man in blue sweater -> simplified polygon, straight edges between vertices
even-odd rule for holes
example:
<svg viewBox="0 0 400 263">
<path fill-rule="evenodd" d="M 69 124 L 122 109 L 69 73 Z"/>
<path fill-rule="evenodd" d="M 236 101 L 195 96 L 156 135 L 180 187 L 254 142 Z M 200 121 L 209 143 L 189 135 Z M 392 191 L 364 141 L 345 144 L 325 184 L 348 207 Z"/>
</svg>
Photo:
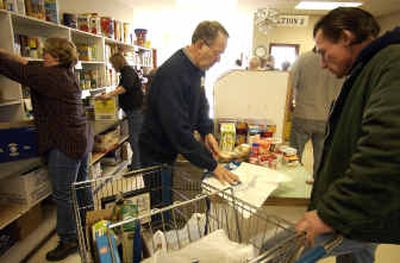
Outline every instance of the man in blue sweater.
<svg viewBox="0 0 400 263">
<path fill-rule="evenodd" d="M 215 21 L 204 21 L 199 24 L 193 33 L 191 45 L 181 49 L 174 53 L 157 71 L 149 91 L 144 123 L 140 137 L 141 163 L 146 166 L 161 163 L 173 164 L 178 154 L 181 154 L 194 165 L 206 169 L 211 172 L 222 182 L 234 183 L 238 180 L 237 176 L 225 169 L 222 165 L 218 164 L 215 158 L 219 155 L 218 145 L 213 135 L 213 123 L 209 116 L 209 106 L 205 95 L 204 84 L 205 71 L 218 62 L 227 45 L 228 33 L 222 25 Z M 195 130 L 201 135 L 203 142 L 197 141 L 194 135 Z"/>
</svg>

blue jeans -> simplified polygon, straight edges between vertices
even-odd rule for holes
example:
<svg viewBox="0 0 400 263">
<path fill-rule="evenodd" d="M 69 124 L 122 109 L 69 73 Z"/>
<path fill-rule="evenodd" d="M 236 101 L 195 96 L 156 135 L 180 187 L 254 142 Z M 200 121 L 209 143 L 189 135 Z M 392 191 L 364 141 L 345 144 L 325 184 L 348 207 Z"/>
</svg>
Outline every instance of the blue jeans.
<svg viewBox="0 0 400 263">
<path fill-rule="evenodd" d="M 56 204 L 57 212 L 57 216 L 56 231 L 62 242 L 68 242 L 77 240 L 75 220 L 72 203 L 72 192 L 71 187 L 74 182 L 87 180 L 88 174 L 88 155 L 86 155 L 80 159 L 73 159 L 57 149 L 51 149 L 48 154 L 48 171 L 52 186 L 53 193 L 52 195 Z"/>
<path fill-rule="evenodd" d="M 341 244 L 332 250 L 329 256 L 334 256 L 339 257 L 345 255 L 351 255 L 351 263 L 371 263 L 375 262 L 375 252 L 378 244 L 372 243 L 363 242 L 347 239 L 345 238 Z M 317 237 L 315 244 L 323 244 L 331 239 L 335 235 L 331 234 L 325 234 Z M 305 250 L 303 253 L 307 252 Z"/>
<path fill-rule="evenodd" d="M 127 118 L 128 116 L 129 134 L 129 143 L 130 143 L 133 154 L 131 164 L 131 169 L 135 168 L 140 167 L 140 161 L 139 140 L 139 136 L 143 121 L 143 114 L 141 110 L 133 110 L 135 111 L 126 112 Z"/>
<path fill-rule="evenodd" d="M 314 177 L 321 159 L 325 135 L 326 121 L 320 121 L 303 119 L 294 117 L 292 120 L 292 124 L 290 138 L 290 146 L 298 150 L 298 155 L 301 160 L 305 145 L 307 141 L 311 139 L 313 148 L 313 158 L 314 162 L 313 167 L 313 173 Z"/>
</svg>

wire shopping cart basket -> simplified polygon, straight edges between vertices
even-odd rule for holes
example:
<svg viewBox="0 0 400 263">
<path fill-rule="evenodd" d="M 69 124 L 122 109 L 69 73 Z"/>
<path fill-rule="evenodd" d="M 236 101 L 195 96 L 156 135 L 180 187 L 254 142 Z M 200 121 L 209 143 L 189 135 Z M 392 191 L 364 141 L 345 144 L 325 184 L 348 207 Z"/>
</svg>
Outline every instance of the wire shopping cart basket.
<svg viewBox="0 0 400 263">
<path fill-rule="evenodd" d="M 280 218 L 257 210 L 249 204 L 234 198 L 229 188 L 222 190 L 208 191 L 188 200 L 178 201 L 166 207 L 154 209 L 148 214 L 107 225 L 107 233 L 115 241 L 124 231 L 124 227 L 130 224 L 136 225 L 130 246 L 126 246 L 128 251 L 122 251 L 121 259 L 116 255 L 112 262 L 130 262 L 249 262 L 274 262 L 278 263 L 294 262 L 303 247 L 304 241 L 304 235 L 298 235 L 291 224 Z M 158 217 L 161 220 L 146 220 L 144 219 Z"/>
<path fill-rule="evenodd" d="M 83 262 L 93 262 L 93 237 L 91 234 L 91 227 L 94 222 L 104 219 L 113 221 L 122 219 L 115 217 L 115 206 L 119 199 L 128 200 L 136 205 L 138 214 L 148 214 L 152 208 L 163 207 L 172 203 L 172 200 L 187 200 L 186 195 L 191 195 L 200 191 L 200 182 L 193 181 L 182 177 L 182 179 L 174 178 L 180 181 L 180 191 L 176 191 L 172 188 L 171 167 L 164 165 L 160 165 L 137 170 L 123 174 L 98 178 L 81 182 L 77 182 L 72 185 L 72 199 L 77 229 L 77 233 L 81 258 Z M 157 217 L 152 220 L 157 221 Z M 143 221 L 150 220 L 149 218 Z"/>
<path fill-rule="evenodd" d="M 244 253 L 235 256 L 235 260 L 244 259 L 238 262 L 274 262 L 278 263 L 295 262 L 302 250 L 305 240 L 304 235 L 298 235 L 290 223 L 274 215 L 270 215 L 263 210 L 258 210 L 251 205 L 234 197 L 232 189 L 217 190 L 210 186 L 202 187 L 201 181 L 190 180 L 190 175 L 181 175 L 173 181 L 179 181 L 177 188 L 172 187 L 171 178 L 167 179 L 172 169 L 167 166 L 156 166 L 130 172 L 126 174 L 109 177 L 103 177 L 82 182 L 78 182 L 73 185 L 73 200 L 81 258 L 83 262 L 179 262 L 174 260 L 175 254 L 189 249 L 197 244 L 202 249 L 206 249 L 207 245 L 198 244 L 206 239 L 217 238 L 217 247 L 228 244 L 234 245 L 233 251 L 240 251 Z M 93 227 L 95 223 L 105 219 L 107 223 L 105 233 L 106 241 L 104 245 L 110 256 L 111 261 L 103 261 L 99 259 L 99 249 L 96 245 Z M 122 197 L 136 204 L 138 209 L 134 216 L 126 218 L 120 218 L 115 215 L 115 210 L 117 199 Z M 206 260 L 191 255 L 191 259 L 182 262 L 234 262 L 236 261 L 219 261 L 217 255 Z M 235 254 L 226 249 L 224 255 Z M 208 251 L 204 251 L 203 255 L 207 255 Z"/>
</svg>

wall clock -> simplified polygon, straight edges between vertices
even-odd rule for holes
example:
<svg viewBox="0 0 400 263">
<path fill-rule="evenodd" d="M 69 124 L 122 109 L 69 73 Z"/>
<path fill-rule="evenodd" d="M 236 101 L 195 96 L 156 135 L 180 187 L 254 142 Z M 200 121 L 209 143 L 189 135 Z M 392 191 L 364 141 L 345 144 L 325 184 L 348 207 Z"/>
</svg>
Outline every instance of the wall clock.
<svg viewBox="0 0 400 263">
<path fill-rule="evenodd" d="M 257 57 L 264 58 L 265 58 L 265 57 L 267 54 L 267 50 L 265 46 L 261 45 L 259 46 L 257 46 L 254 51 L 254 53 Z"/>
</svg>

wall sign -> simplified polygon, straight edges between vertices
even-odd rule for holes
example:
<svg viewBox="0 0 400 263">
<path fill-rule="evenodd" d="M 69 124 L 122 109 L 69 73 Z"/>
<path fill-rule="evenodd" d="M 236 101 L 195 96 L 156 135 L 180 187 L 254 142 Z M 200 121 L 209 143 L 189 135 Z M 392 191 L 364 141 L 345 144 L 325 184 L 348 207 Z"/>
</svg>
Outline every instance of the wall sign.
<svg viewBox="0 0 400 263">
<path fill-rule="evenodd" d="M 279 15 L 277 21 L 276 25 L 278 26 L 287 27 L 306 27 L 308 24 L 309 16 L 299 15 Z"/>
</svg>

